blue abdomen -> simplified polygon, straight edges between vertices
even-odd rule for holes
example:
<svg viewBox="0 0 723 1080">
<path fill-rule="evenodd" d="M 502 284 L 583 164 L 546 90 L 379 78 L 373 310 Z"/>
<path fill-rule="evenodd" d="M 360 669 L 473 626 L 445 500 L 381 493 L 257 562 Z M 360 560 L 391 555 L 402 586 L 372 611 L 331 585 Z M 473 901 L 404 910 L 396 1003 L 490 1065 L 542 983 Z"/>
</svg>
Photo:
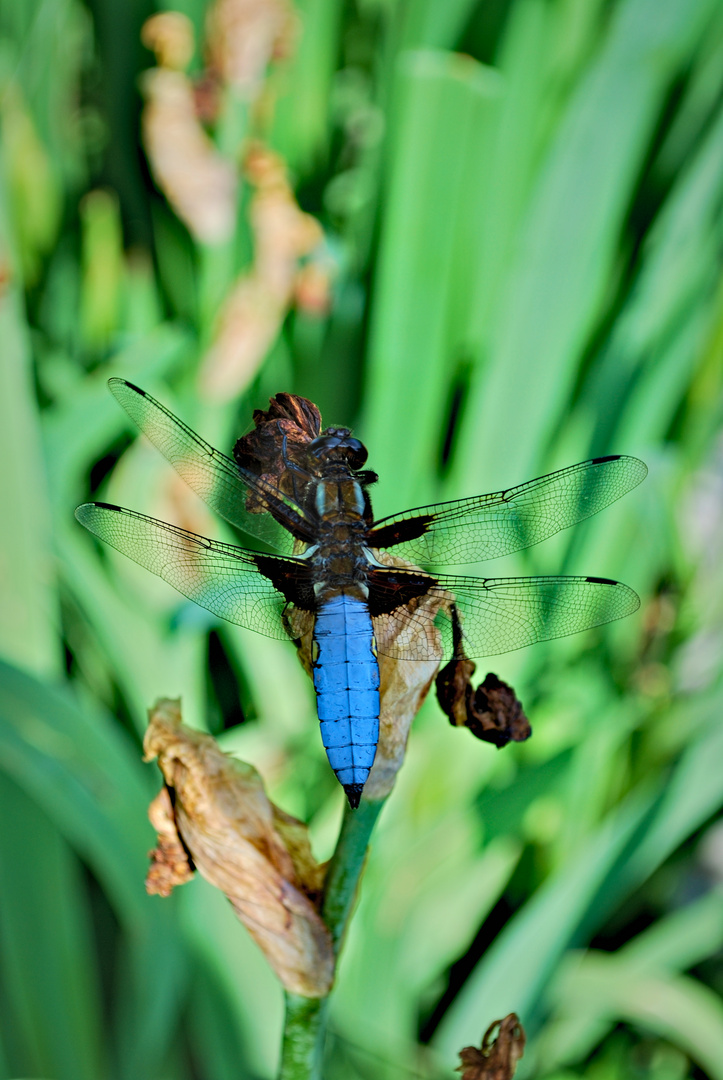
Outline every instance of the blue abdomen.
<svg viewBox="0 0 723 1080">
<path fill-rule="evenodd" d="M 379 733 L 379 670 L 374 648 L 372 621 L 366 604 L 360 599 L 341 594 L 322 602 L 317 613 L 314 630 L 315 654 L 313 674 L 322 739 L 331 766 L 345 790 L 351 806 L 357 806 L 375 756 Z"/>
</svg>

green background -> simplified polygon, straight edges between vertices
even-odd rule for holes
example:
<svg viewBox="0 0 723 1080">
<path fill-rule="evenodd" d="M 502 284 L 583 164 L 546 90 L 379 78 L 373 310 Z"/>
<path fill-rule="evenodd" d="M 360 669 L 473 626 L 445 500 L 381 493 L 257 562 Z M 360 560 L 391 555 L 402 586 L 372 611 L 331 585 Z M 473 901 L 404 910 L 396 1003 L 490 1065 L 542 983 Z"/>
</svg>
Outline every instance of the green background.
<svg viewBox="0 0 723 1080">
<path fill-rule="evenodd" d="M 350 423 L 369 448 L 378 516 L 421 503 L 503 488 L 596 454 L 633 453 L 650 466 L 646 483 L 595 520 L 483 573 L 580 572 L 623 579 L 642 595 L 641 611 L 623 623 L 493 660 L 493 671 L 513 683 L 535 728 L 532 740 L 500 752 L 449 726 L 431 699 L 414 724 L 407 762 L 379 825 L 335 991 L 326 1075 L 335 1078 L 451 1077 L 458 1051 L 511 1009 L 519 1013 L 531 1040 L 517 1076 L 543 1080 L 723 1077 L 723 827 L 715 822 L 723 801 L 723 443 L 721 439 L 723 359 L 723 7 L 709 0 L 296 0 L 302 29 L 294 54 L 269 73 L 279 100 L 266 127 L 231 99 L 214 132 L 259 133 L 286 159 L 299 204 L 322 222 L 335 275 L 328 313 L 291 312 L 263 364 L 230 405 L 203 403 L 196 380 L 219 302 L 251 258 L 246 192 L 240 196 L 237 236 L 218 249 L 196 243 L 154 187 L 139 139 L 139 74 L 154 61 L 139 43 L 151 0 L 5 0 L 0 9 L 0 586 L 0 1079 L 270 1080 L 277 1066 L 282 990 L 221 895 L 197 878 L 166 901 L 143 893 L 146 853 L 154 841 L 145 810 L 160 781 L 156 767 L 140 762 L 147 708 L 160 696 L 183 696 L 184 718 L 258 766 L 281 806 L 309 822 L 318 857 L 330 856 L 343 804 L 317 734 L 312 690 L 290 647 L 217 622 L 140 569 L 96 545 L 72 518 L 75 504 L 95 496 L 156 515 L 171 468 L 139 442 L 104 384 L 112 374 L 140 383 L 226 453 L 270 395 L 286 389 L 315 399 L 327 423 Z M 184 0 L 183 10 L 202 28 L 206 0 Z M 209 517 L 204 527 L 225 540 L 233 536 Z"/>
</svg>

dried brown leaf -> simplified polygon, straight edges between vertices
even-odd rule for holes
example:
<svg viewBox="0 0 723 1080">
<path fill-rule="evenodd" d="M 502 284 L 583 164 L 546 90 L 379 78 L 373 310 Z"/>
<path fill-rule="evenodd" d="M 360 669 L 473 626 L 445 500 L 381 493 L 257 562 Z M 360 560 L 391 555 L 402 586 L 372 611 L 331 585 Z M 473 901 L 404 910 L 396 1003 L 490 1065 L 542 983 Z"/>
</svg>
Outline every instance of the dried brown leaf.
<svg viewBox="0 0 723 1080">
<path fill-rule="evenodd" d="M 532 733 L 530 724 L 512 687 L 501 680 L 493 673 L 489 673 L 475 691 L 469 681 L 477 668 L 470 660 L 451 660 L 440 672 L 436 681 L 437 696 L 441 707 L 453 726 L 466 726 L 478 739 L 490 742 L 500 748 L 510 741 L 525 741 Z"/>
<path fill-rule="evenodd" d="M 316 405 L 307 399 L 287 393 L 280 393 L 270 400 L 270 407 L 266 410 L 255 410 L 253 415 L 254 429 L 237 441 L 233 451 L 234 458 L 243 469 L 262 479 L 265 483 L 290 495 L 294 494 L 293 478 L 287 477 L 287 459 L 296 460 L 303 468 L 306 463 L 304 453 L 308 443 L 317 437 L 321 430 L 321 416 Z M 248 498 L 247 507 L 252 513 L 263 508 L 263 501 L 252 497 Z"/>
<path fill-rule="evenodd" d="M 144 73 L 142 85 L 146 101 L 142 119 L 143 139 L 154 178 L 178 216 L 198 240 L 210 244 L 225 242 L 234 231 L 236 214 L 237 173 L 232 162 L 222 156 L 204 130 L 197 117 L 193 85 L 184 73 L 164 68 L 156 68 Z"/>
<path fill-rule="evenodd" d="M 287 991 L 314 998 L 327 994 L 333 981 L 334 963 L 331 937 L 314 904 L 323 882 L 323 869 L 314 861 L 304 825 L 272 805 L 254 768 L 224 754 L 211 737 L 181 724 L 179 702 L 163 699 L 151 710 L 144 745 L 147 761 L 156 757 L 168 787 L 174 792 L 174 818 L 180 839 L 201 875 L 225 893 L 239 917 L 264 952 Z"/>
<path fill-rule="evenodd" d="M 434 622 L 439 611 L 448 609 L 453 599 L 451 595 L 444 597 L 423 596 L 412 603 L 416 617 L 403 627 L 398 620 L 378 619 L 375 626 L 380 672 L 380 696 L 381 700 L 379 741 L 373 767 L 364 790 L 366 796 L 371 799 L 382 799 L 391 792 L 398 772 L 403 763 L 411 725 L 425 700 L 443 656 L 442 640 Z M 424 660 L 402 660 L 387 656 L 400 634 L 404 633 L 404 647 L 410 649 L 410 655 L 434 655 L 436 659 Z M 378 551 L 375 556 L 385 565 L 419 569 L 406 561 Z"/>
<path fill-rule="evenodd" d="M 150 822 L 158 834 L 158 845 L 149 854 L 151 861 L 145 884 L 147 893 L 168 897 L 175 886 L 183 884 L 193 878 L 194 869 L 177 831 L 174 812 L 168 789 L 165 785 L 150 805 L 148 813 Z"/>
<path fill-rule="evenodd" d="M 467 726 L 478 739 L 491 742 L 499 748 L 511 741 L 524 741 L 531 736 L 531 727 L 512 688 L 493 673 L 489 673 L 475 691 L 470 683 L 477 666 L 464 655 L 462 631 L 456 609 L 452 605 L 451 610 L 454 638 L 455 656 L 439 673 L 436 680 L 437 695 L 440 706 L 454 726 Z"/>
<path fill-rule="evenodd" d="M 480 1050 L 475 1047 L 466 1047 L 460 1051 L 461 1064 L 456 1071 L 462 1072 L 462 1080 L 512 1080 L 519 1059 L 523 1056 L 525 1044 L 525 1034 L 518 1017 L 514 1012 L 503 1019 L 493 1022 L 485 1033 Z M 491 1037 L 499 1026 L 499 1030 L 496 1038 Z"/>
</svg>

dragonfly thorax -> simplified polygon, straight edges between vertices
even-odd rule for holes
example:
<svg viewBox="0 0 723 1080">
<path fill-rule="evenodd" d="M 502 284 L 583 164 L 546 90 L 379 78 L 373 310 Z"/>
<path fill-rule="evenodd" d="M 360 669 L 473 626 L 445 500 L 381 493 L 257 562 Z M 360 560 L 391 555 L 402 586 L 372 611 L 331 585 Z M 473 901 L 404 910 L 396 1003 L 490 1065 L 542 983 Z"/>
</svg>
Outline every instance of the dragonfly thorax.
<svg viewBox="0 0 723 1080">
<path fill-rule="evenodd" d="M 318 539 L 310 559 L 316 583 L 328 583 L 332 588 L 343 589 L 354 583 L 365 584 L 368 575 L 369 563 L 365 553 L 368 532 L 367 509 L 368 503 L 361 482 L 348 476 L 342 479 L 323 479 L 318 481 L 315 494 L 315 508 L 318 516 L 317 529 Z"/>
<path fill-rule="evenodd" d="M 365 517 L 366 501 L 361 484 L 353 478 L 347 476 L 340 478 L 326 478 L 317 482 L 315 494 L 315 508 L 320 520 L 324 522 L 347 521 L 360 521 Z"/>
</svg>

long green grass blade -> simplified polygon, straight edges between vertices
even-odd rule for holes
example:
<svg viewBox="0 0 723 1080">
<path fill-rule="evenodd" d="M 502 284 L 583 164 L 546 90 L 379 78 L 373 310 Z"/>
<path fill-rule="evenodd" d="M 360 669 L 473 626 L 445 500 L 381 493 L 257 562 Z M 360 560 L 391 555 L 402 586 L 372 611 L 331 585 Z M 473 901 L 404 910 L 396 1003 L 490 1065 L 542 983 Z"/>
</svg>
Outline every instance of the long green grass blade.
<svg viewBox="0 0 723 1080">
<path fill-rule="evenodd" d="M 601 885 L 650 810 L 653 800 L 650 790 L 633 793 L 588 839 L 586 850 L 550 879 L 517 918 L 513 919 L 478 966 L 446 1015 L 435 1039 L 435 1048 L 449 1060 L 457 1047 L 468 1045 L 476 1038 L 479 1027 L 512 1010 L 523 1016 L 533 1008 L 559 958 L 572 939 Z"/>
<path fill-rule="evenodd" d="M 121 969 L 118 1018 L 119 1076 L 129 1078 L 161 1061 L 169 1023 L 174 1016 L 182 983 L 183 956 L 169 907 L 160 908 L 157 899 L 146 897 L 142 885 L 146 870 L 146 854 L 154 837 L 146 819 L 146 808 L 152 788 L 126 738 L 102 715 L 89 715 L 64 694 L 54 691 L 5 664 L 0 666 L 0 738 L 4 771 L 55 823 L 60 833 L 94 871 L 127 936 L 127 950 Z"/>
<path fill-rule="evenodd" d="M 12 826 L 0 831 L 0 955 L 2 959 L 0 981 L 5 1002 L 3 1027 L 7 1041 L 7 1055 L 15 1075 L 47 1075 L 63 1080 L 93 1080 L 107 1069 L 101 1045 L 100 983 L 90 931 L 90 919 L 84 898 L 79 864 L 50 818 L 5 774 L 0 772 L 0 798 L 3 820 Z"/>
</svg>

